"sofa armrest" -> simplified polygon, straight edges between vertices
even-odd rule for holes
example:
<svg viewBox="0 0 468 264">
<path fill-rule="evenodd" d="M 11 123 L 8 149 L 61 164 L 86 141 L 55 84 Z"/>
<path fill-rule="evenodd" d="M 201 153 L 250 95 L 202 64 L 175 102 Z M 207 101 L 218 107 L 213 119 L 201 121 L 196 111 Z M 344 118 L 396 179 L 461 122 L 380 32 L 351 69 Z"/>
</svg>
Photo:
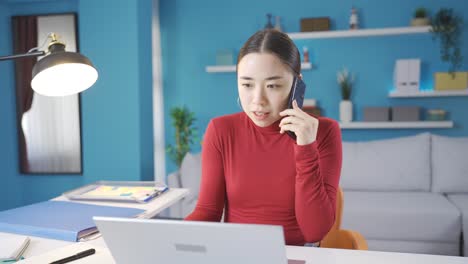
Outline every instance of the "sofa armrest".
<svg viewBox="0 0 468 264">
<path fill-rule="evenodd" d="M 320 242 L 320 247 L 327 248 L 353 249 L 360 250 L 367 250 L 368 246 L 366 241 L 364 237 L 359 233 L 355 231 L 347 230 L 334 230 L 327 234 L 327 236 Z"/>
<path fill-rule="evenodd" d="M 174 188 L 180 188 L 178 181 L 178 177 L 179 171 L 175 171 L 171 173 L 167 176 L 166 182 L 167 181 L 167 186 Z"/>
</svg>

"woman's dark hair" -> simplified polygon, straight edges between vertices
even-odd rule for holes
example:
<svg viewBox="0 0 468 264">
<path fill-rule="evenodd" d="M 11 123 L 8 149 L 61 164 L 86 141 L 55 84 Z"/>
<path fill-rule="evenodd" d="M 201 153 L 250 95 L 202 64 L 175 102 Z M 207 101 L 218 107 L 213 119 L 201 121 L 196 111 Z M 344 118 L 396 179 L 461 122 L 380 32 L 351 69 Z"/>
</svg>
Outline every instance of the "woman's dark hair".
<svg viewBox="0 0 468 264">
<path fill-rule="evenodd" d="M 238 57 L 237 66 L 243 57 L 250 53 L 270 53 L 277 56 L 281 61 L 291 69 L 294 74 L 298 76 L 300 74 L 301 70 L 300 54 L 297 48 L 293 42 L 288 35 L 277 30 L 273 29 L 266 29 L 257 32 L 248 39 L 241 49 Z"/>
</svg>

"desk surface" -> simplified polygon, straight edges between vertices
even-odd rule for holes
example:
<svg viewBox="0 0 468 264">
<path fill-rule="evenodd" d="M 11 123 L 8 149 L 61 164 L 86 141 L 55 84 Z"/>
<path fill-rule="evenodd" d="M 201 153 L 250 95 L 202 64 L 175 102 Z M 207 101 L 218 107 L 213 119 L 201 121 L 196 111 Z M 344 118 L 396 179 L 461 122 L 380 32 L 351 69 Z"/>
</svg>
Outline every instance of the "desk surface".
<svg viewBox="0 0 468 264">
<path fill-rule="evenodd" d="M 458 257 L 431 255 L 382 252 L 317 248 L 309 247 L 304 247 L 286 246 L 286 251 L 288 259 L 293 259 L 304 260 L 308 263 L 315 263 L 372 264 L 376 263 L 383 264 L 389 263 L 414 264 L 414 263 L 429 264 L 441 263 L 446 264 L 468 264 L 468 257 Z M 86 203 L 114 206 L 124 206 L 142 209 L 147 211 L 139 217 L 142 218 L 151 218 L 187 195 L 189 191 L 186 189 L 171 189 L 167 193 L 147 204 L 118 203 L 106 202 L 82 202 Z M 40 255 L 45 253 L 75 243 L 66 241 L 48 239 L 36 237 L 31 237 L 31 241 L 29 246 L 25 253 L 26 261 L 30 257 Z M 85 263 L 97 263 L 102 264 L 109 263 L 115 263 L 109 253 L 106 245 L 102 237 L 83 243 L 93 247 L 100 248 L 103 252 L 98 260 L 94 257 L 88 257 L 76 262 L 76 264 Z M 65 197 L 61 196 L 53 200 L 67 200 Z M 0 232 L 0 236 L 6 234 Z"/>
<path fill-rule="evenodd" d="M 170 188 L 167 192 L 147 203 L 134 203 L 126 202 L 122 203 L 112 202 L 77 201 L 72 201 L 88 204 L 112 206 L 129 207 L 145 210 L 145 212 L 139 215 L 138 218 L 152 218 L 165 209 L 169 207 L 184 197 L 189 193 L 189 189 L 175 188 Z M 24 257 L 26 258 L 42 254 L 48 251 L 72 244 L 74 242 L 71 242 L 60 240 L 47 239 L 38 237 L 31 237 L 31 241 L 30 244 L 25 252 Z M 102 237 L 101 237 L 85 242 L 95 246 L 106 247 Z M 59 201 L 68 201 L 70 200 L 63 196 L 52 199 Z M 0 232 L 0 237 L 7 234 Z"/>
<path fill-rule="evenodd" d="M 354 250 L 332 249 L 324 248 L 304 247 L 286 246 L 287 256 L 290 259 L 306 260 L 307 264 L 311 263 L 329 264 L 327 263 L 348 264 L 430 264 L 468 264 L 468 257 L 443 256 L 439 255 L 431 255 L 387 252 L 369 251 Z"/>
<path fill-rule="evenodd" d="M 402 264 L 468 264 L 468 258 L 461 257 L 415 254 L 397 253 L 369 251 L 334 249 L 307 247 L 286 246 L 286 252 L 288 259 L 305 260 L 307 264 L 311 264 L 315 263 L 326 264 L 330 263 L 337 264 Z M 101 237 L 93 241 L 85 242 L 86 246 L 97 248 L 100 254 L 93 256 L 87 257 L 76 262 L 76 264 L 91 264 L 95 263 L 104 264 L 116 264 Z M 68 245 L 72 244 L 71 242 L 59 241 L 63 244 L 54 244 L 44 239 L 34 238 L 30 246 L 33 251 L 35 251 L 45 244 L 49 244 L 52 250 Z M 27 261 L 27 259 L 23 262 L 30 263 L 37 263 L 34 261 Z"/>
</svg>

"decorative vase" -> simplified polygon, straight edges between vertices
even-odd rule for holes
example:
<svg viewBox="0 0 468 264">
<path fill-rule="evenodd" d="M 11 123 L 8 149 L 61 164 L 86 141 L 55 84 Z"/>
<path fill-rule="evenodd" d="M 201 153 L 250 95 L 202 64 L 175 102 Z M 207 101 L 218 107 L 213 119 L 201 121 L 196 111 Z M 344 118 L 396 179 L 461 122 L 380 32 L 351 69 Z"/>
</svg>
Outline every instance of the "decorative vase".
<svg viewBox="0 0 468 264">
<path fill-rule="evenodd" d="M 352 120 L 352 116 L 353 106 L 351 101 L 349 100 L 342 100 L 340 103 L 339 107 L 340 121 L 343 122 L 351 122 Z"/>
<path fill-rule="evenodd" d="M 280 16 L 275 16 L 275 23 L 274 28 L 279 31 L 282 31 L 282 28 L 280 20 Z"/>
<path fill-rule="evenodd" d="M 411 26 L 426 26 L 430 25 L 430 20 L 427 18 L 413 18 L 411 22 Z"/>
<path fill-rule="evenodd" d="M 264 29 L 270 29 L 274 28 L 274 27 L 271 21 L 272 17 L 272 15 L 268 13 L 266 16 L 267 16 L 267 22 L 265 26 L 264 25 Z"/>
</svg>

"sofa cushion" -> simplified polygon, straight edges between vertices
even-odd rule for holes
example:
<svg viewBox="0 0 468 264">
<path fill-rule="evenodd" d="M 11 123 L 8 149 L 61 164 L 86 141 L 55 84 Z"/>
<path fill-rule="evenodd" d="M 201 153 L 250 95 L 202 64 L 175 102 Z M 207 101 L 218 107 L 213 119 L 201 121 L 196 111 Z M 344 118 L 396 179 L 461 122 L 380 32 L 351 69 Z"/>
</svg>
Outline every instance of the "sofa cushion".
<svg viewBox="0 0 468 264">
<path fill-rule="evenodd" d="M 468 162 L 466 162 L 466 158 L 468 155 L 468 138 L 454 138 L 435 135 L 432 135 L 432 159 L 433 179 L 432 190 L 436 192 L 451 193 L 455 193 L 468 192 Z"/>
<path fill-rule="evenodd" d="M 459 211 L 447 198 L 440 194 L 427 192 L 368 192 L 344 191 L 343 228 L 358 231 L 367 239 L 384 240 L 422 241 L 435 242 L 455 242 L 459 241 L 461 230 L 461 215 Z"/>
<path fill-rule="evenodd" d="M 189 189 L 190 193 L 169 208 L 169 215 L 164 215 L 173 218 L 184 218 L 194 210 L 198 197 L 199 193 L 199 189 L 201 178 L 201 153 L 187 153 L 184 157 L 180 168 L 178 172 L 171 173 L 168 177 L 167 181 L 169 186 L 175 188 L 185 188 Z M 182 183 L 181 187 L 178 181 L 177 174 L 180 173 Z"/>
<path fill-rule="evenodd" d="M 468 256 L 468 194 L 451 194 L 453 195 L 448 195 L 448 199 L 461 211 L 462 217 L 462 227 L 464 235 L 464 242 L 465 240 L 463 252 L 464 250 L 464 256 Z"/>
<path fill-rule="evenodd" d="M 182 186 L 184 188 L 189 188 L 190 190 L 189 200 L 196 199 L 198 198 L 199 189 L 200 185 L 202 171 L 201 166 L 202 166 L 201 161 L 201 153 L 196 153 L 196 154 L 188 152 L 185 156 L 181 164 L 180 173 L 181 174 Z"/>
<path fill-rule="evenodd" d="M 459 241 L 455 242 L 437 242 L 415 241 L 383 240 L 379 240 L 365 239 L 368 244 L 369 250 L 374 251 L 401 252 L 399 253 L 411 253 L 424 254 L 441 255 L 458 256 L 460 253 L 460 246 Z M 434 259 L 439 256 L 429 256 L 434 263 L 439 263 Z M 411 263 L 424 263 L 426 262 L 420 261 L 408 262 Z M 440 263 L 444 263 L 441 259 Z M 392 262 L 395 263 L 400 263 L 398 262 Z M 391 261 L 387 263 L 392 263 Z"/>
<path fill-rule="evenodd" d="M 424 133 L 414 136 L 363 142 L 343 142 L 343 162 L 340 183 L 341 187 L 345 190 L 393 191 L 429 191 L 431 182 L 430 163 L 430 133 Z"/>
</svg>

